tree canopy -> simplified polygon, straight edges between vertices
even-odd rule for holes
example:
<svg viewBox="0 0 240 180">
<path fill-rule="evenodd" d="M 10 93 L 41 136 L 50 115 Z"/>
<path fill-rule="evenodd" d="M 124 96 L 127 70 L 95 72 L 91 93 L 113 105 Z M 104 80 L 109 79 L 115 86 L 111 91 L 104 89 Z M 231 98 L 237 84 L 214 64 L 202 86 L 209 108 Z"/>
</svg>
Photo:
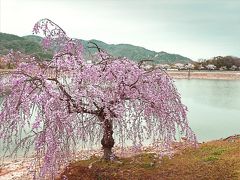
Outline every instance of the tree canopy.
<svg viewBox="0 0 240 180">
<path fill-rule="evenodd" d="M 36 159 L 41 161 L 40 176 L 50 173 L 56 173 L 60 165 L 67 163 L 72 156 L 78 143 L 101 142 L 104 152 L 104 159 L 109 160 L 114 157 L 112 149 L 116 141 L 124 147 L 127 139 L 136 147 L 142 146 L 144 140 L 149 139 L 153 142 L 158 142 L 159 147 L 169 147 L 176 137 L 177 128 L 191 143 L 196 143 L 196 138 L 188 124 L 187 117 L 187 108 L 183 104 L 171 77 L 161 69 L 155 69 L 145 70 L 141 65 L 126 58 L 114 57 L 98 47 L 95 43 L 89 44 L 89 48 L 95 48 L 99 51 L 92 56 L 91 63 L 83 58 L 83 49 L 81 43 L 68 37 L 65 32 L 59 26 L 48 19 L 42 19 L 35 24 L 34 33 L 40 33 L 44 34 L 43 47 L 47 49 L 54 46 L 55 53 L 51 61 L 39 61 L 29 56 L 26 61 L 18 63 L 15 71 L 1 78 L 0 94 L 5 94 L 1 103 L 2 109 L 0 113 L 0 137 L 3 142 L 5 151 L 15 152 L 22 148 L 29 150 L 33 145 Z M 14 58 L 9 55 L 4 58 L 9 61 Z M 14 145 L 13 149 L 10 145 Z"/>
</svg>

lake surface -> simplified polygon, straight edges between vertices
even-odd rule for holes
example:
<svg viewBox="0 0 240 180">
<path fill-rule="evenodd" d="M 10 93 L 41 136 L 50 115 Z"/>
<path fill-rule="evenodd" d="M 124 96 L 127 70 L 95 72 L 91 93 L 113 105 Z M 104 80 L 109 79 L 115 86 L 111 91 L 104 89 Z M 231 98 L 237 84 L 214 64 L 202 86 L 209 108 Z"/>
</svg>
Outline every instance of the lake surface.
<svg viewBox="0 0 240 180">
<path fill-rule="evenodd" d="M 240 81 L 220 80 L 205 80 L 193 79 L 189 80 L 183 79 L 178 79 L 175 83 L 182 97 L 182 101 L 188 108 L 188 119 L 191 127 L 196 134 L 199 142 L 217 139 L 224 138 L 236 134 L 240 134 Z"/>
<path fill-rule="evenodd" d="M 199 142 L 217 139 L 224 138 L 236 134 L 240 134 L 240 81 L 220 80 L 205 80 L 193 79 L 189 80 L 183 79 L 179 79 L 175 81 L 176 86 L 182 97 L 182 101 L 188 108 L 188 119 L 191 127 L 197 136 Z"/>
</svg>

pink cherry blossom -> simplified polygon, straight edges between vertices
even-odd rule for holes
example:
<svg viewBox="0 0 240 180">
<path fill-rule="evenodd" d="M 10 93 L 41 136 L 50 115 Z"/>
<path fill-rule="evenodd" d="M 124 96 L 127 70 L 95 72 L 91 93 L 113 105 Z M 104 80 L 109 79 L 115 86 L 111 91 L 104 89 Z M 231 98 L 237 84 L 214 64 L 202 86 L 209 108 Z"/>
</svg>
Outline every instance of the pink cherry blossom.
<svg viewBox="0 0 240 180">
<path fill-rule="evenodd" d="M 159 147 L 169 147 L 176 138 L 177 129 L 192 143 L 196 144 L 196 138 L 187 121 L 187 108 L 182 104 L 180 95 L 177 90 L 171 77 L 162 69 L 145 70 L 140 64 L 123 57 L 114 57 L 96 46 L 98 52 L 93 55 L 90 65 L 83 57 L 83 47 L 81 43 L 68 37 L 60 27 L 48 19 L 42 19 L 35 24 L 33 31 L 44 35 L 43 43 L 45 48 L 53 48 L 55 53 L 51 61 L 39 61 L 34 58 L 22 55 L 17 58 L 11 55 L 4 57 L 9 61 L 16 58 L 25 60 L 17 62 L 15 71 L 7 75 L 2 76 L 0 82 L 0 94 L 5 94 L 1 103 L 0 122 L 0 136 L 6 153 L 14 153 L 22 149 L 27 151 L 34 146 L 35 161 L 33 161 L 32 168 L 37 167 L 39 161 L 41 165 L 40 170 L 36 172 L 35 177 L 41 177 L 50 173 L 54 175 L 58 170 L 60 165 L 68 163 L 79 143 L 93 144 L 97 142 L 103 145 L 105 160 L 111 160 L 113 156 L 112 147 L 116 142 L 124 146 L 130 141 L 134 147 L 142 146 L 145 140 L 149 139 L 154 143 L 158 143 Z"/>
</svg>

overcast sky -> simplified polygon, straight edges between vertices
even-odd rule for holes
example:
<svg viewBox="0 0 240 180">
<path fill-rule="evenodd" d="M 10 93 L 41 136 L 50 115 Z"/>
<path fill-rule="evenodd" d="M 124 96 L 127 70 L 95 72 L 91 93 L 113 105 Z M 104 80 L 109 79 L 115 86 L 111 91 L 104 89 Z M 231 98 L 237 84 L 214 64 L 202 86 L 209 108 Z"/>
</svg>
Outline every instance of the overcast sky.
<svg viewBox="0 0 240 180">
<path fill-rule="evenodd" d="M 92 39 L 97 39 L 111 44 L 126 43 L 140 46 L 157 51 L 163 51 L 180 54 L 196 60 L 200 58 L 208 58 L 219 55 L 229 55 L 240 56 L 240 0 L 0 0 L 0 31 L 2 32 L 14 34 L 22 36 L 31 34 L 34 23 L 41 18 L 49 18 L 62 27 L 70 37 L 83 39 L 87 40 Z"/>
</svg>

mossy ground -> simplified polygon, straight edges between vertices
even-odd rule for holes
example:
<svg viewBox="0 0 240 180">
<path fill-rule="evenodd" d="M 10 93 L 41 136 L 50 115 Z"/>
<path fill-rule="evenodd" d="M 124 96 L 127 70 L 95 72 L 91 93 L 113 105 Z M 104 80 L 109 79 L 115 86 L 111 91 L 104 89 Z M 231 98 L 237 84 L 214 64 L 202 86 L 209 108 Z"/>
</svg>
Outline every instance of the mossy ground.
<svg viewBox="0 0 240 180">
<path fill-rule="evenodd" d="M 221 140 L 200 144 L 198 148 L 188 148 L 175 154 L 172 158 L 164 157 L 160 160 L 157 155 L 153 153 L 145 153 L 127 158 L 121 158 L 113 162 L 105 162 L 100 160 L 100 157 L 91 157 L 90 159 L 71 163 L 61 175 L 61 179 L 66 176 L 70 180 L 108 180 L 121 179 L 134 180 L 136 179 L 141 180 L 150 179 L 154 180 L 179 179 L 204 179 L 208 180 L 213 179 L 223 180 L 232 179 L 240 179 L 240 139 L 239 138 L 225 140 Z"/>
</svg>

